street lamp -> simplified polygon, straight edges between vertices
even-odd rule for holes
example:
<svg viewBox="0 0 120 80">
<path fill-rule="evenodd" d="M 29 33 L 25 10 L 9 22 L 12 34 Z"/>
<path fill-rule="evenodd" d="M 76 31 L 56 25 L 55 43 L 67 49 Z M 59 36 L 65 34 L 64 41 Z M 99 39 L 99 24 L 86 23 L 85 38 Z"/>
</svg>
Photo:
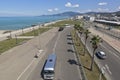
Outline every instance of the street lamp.
<svg viewBox="0 0 120 80">
<path fill-rule="evenodd" d="M 24 32 L 23 31 L 23 27 L 22 30 L 22 35 Z"/>
<path fill-rule="evenodd" d="M 18 44 L 17 37 L 17 35 L 15 33 L 16 44 Z"/>
<path fill-rule="evenodd" d="M 9 31 L 10 33 L 10 40 L 12 37 L 12 33 L 11 32 L 13 31 Z"/>
<path fill-rule="evenodd" d="M 38 35 L 39 47 L 39 51 L 41 47 L 40 42 L 40 25 L 39 23 Z"/>
</svg>

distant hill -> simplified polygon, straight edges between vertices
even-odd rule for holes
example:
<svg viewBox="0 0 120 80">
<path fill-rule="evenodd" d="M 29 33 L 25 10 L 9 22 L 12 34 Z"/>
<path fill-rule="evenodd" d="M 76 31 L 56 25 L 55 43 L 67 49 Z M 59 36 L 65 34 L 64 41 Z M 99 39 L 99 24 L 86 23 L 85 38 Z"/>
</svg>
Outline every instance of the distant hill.
<svg viewBox="0 0 120 80">
<path fill-rule="evenodd" d="M 112 14 L 114 14 L 119 17 L 120 17 L 120 11 L 115 12 Z"/>
<path fill-rule="evenodd" d="M 116 11 L 118 12 L 91 12 L 83 13 L 89 15 L 94 15 L 95 16 L 101 14 L 99 15 L 108 17 L 115 16 L 119 16 L 120 18 L 120 11 Z"/>
<path fill-rule="evenodd" d="M 68 17 L 72 17 L 78 15 L 85 15 L 83 14 L 88 15 L 96 16 L 99 15 L 109 17 L 113 17 L 111 16 L 115 17 L 113 16 L 119 16 L 120 18 L 120 11 L 114 12 L 93 12 L 81 13 L 69 11 L 68 12 L 58 13 L 59 14 L 46 15 L 41 15 L 44 16 L 57 16 Z"/>
<path fill-rule="evenodd" d="M 63 16 L 72 17 L 77 15 L 81 15 L 81 13 L 69 11 L 70 12 L 65 12 L 57 14 L 49 15 L 41 15 L 44 16 Z"/>
</svg>

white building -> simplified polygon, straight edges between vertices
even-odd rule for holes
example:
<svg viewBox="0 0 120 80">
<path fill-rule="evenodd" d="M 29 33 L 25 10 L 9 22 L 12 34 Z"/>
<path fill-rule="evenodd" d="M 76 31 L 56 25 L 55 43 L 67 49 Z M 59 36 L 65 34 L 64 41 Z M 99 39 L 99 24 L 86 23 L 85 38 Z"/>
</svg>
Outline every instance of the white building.
<svg viewBox="0 0 120 80">
<path fill-rule="evenodd" d="M 95 19 L 95 17 L 89 16 L 84 16 L 84 18 L 85 20 L 93 22 Z"/>
<path fill-rule="evenodd" d="M 93 22 L 95 19 L 95 17 L 90 17 L 90 21 Z"/>
<path fill-rule="evenodd" d="M 78 15 L 73 18 L 76 20 L 84 19 L 83 18 L 83 16 L 79 15 Z"/>
</svg>

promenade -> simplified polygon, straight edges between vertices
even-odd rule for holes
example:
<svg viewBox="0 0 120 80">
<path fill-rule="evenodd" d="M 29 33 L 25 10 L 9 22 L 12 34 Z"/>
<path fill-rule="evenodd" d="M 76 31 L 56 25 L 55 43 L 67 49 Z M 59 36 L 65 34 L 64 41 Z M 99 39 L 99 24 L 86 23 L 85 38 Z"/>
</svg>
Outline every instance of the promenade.
<svg viewBox="0 0 120 80">
<path fill-rule="evenodd" d="M 99 31 L 95 30 L 95 28 L 89 28 L 90 32 L 95 35 L 98 35 L 105 41 L 110 45 L 116 50 L 120 53 L 120 40 L 114 38 L 109 36 L 109 35 L 106 34 Z"/>
</svg>

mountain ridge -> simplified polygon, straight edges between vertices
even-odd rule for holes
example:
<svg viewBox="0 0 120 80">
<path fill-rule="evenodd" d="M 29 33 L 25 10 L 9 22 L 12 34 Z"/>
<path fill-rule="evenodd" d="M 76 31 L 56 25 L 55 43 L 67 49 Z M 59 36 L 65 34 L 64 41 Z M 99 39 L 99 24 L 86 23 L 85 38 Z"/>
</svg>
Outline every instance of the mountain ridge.
<svg viewBox="0 0 120 80">
<path fill-rule="evenodd" d="M 92 15 L 93 16 L 100 15 L 108 17 L 112 16 L 110 17 L 115 16 L 116 16 L 120 17 L 120 11 L 112 12 L 90 12 L 82 13 L 70 11 L 65 12 L 56 14 L 46 15 L 40 15 L 43 16 L 66 16 L 71 17 L 79 15 Z"/>
</svg>

